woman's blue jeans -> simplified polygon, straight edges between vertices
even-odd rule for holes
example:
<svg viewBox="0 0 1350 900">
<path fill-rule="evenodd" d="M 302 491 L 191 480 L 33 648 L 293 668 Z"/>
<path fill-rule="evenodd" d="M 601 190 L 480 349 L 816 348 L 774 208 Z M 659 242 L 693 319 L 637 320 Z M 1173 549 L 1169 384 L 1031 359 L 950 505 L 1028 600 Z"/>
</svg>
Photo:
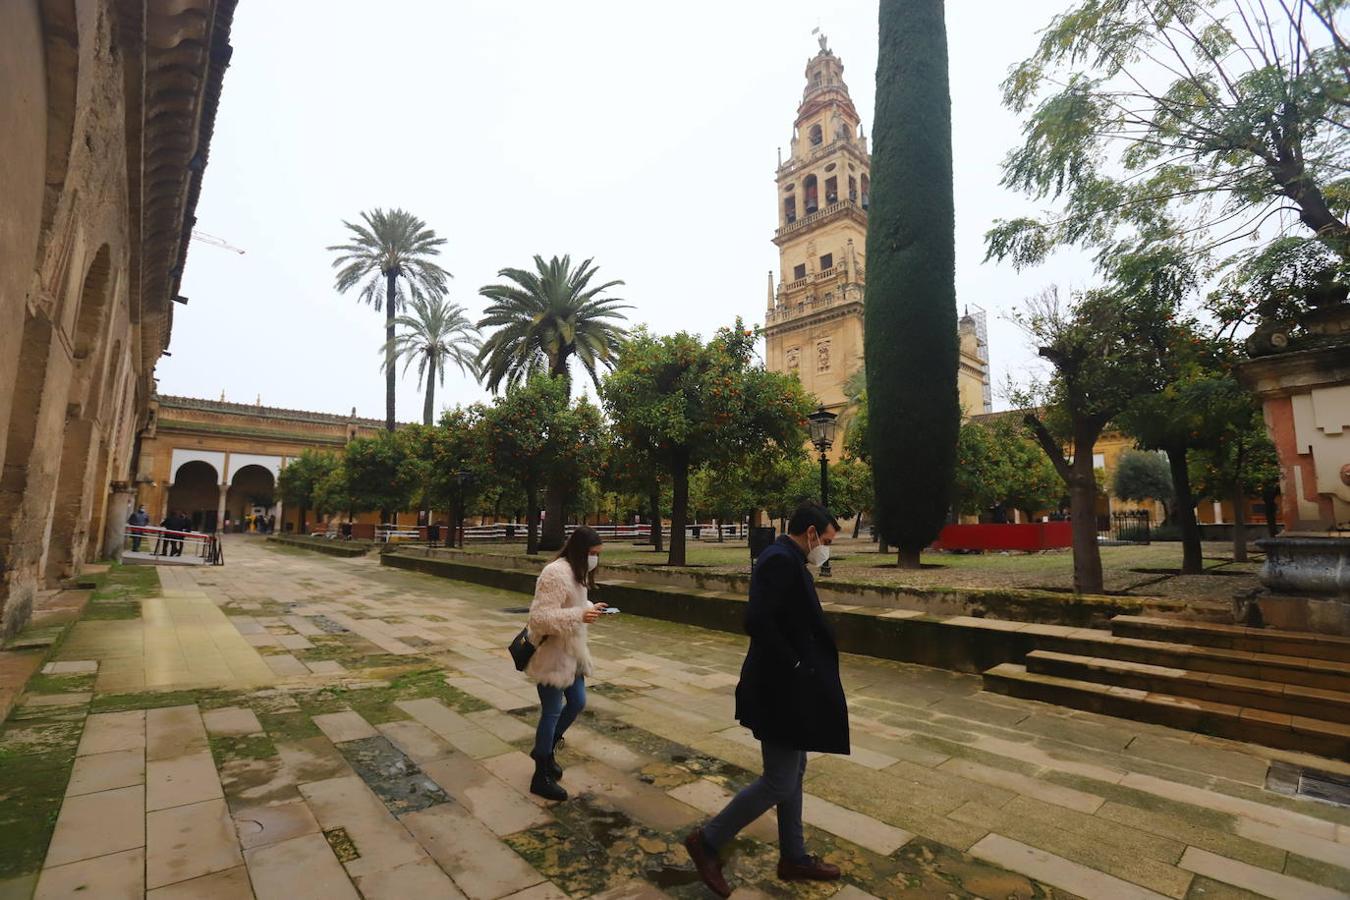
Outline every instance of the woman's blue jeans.
<svg viewBox="0 0 1350 900">
<path fill-rule="evenodd" d="M 556 739 L 561 738 L 566 731 L 585 707 L 586 699 L 584 676 L 578 675 L 572 684 L 565 689 L 542 684 L 536 685 L 541 704 L 541 715 L 537 728 L 533 756 L 539 760 L 552 754 Z"/>
</svg>

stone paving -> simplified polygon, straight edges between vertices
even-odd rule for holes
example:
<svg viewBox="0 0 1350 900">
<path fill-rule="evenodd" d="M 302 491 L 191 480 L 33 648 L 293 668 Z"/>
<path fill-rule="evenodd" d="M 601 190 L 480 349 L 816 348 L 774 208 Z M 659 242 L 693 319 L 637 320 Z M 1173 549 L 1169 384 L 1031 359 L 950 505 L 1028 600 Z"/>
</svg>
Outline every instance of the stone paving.
<svg viewBox="0 0 1350 900">
<path fill-rule="evenodd" d="M 590 630 L 598 669 L 587 711 L 559 753 L 572 801 L 552 806 L 528 794 L 529 747 L 537 698 L 501 649 L 519 627 L 527 597 L 380 567 L 374 559 L 341 559 L 276 548 L 243 537 L 231 539 L 224 569 L 160 569 L 161 591 L 141 601 L 141 617 L 81 620 L 0 733 L 0 897 L 427 898 L 704 897 L 678 840 L 755 774 L 757 745 L 732 719 L 733 694 L 744 638 L 620 614 Z M 1345 765 L 980 692 L 973 676 L 853 656 L 843 660 L 856 748 L 850 757 L 817 756 L 810 764 L 804 813 L 811 848 L 845 869 L 841 885 L 786 885 L 775 880 L 774 822 L 759 822 L 732 847 L 728 872 L 741 897 L 1213 897 L 1341 898 L 1350 887 L 1350 809 L 1282 795 L 1264 788 L 1271 761 L 1304 762 L 1350 775 Z"/>
</svg>

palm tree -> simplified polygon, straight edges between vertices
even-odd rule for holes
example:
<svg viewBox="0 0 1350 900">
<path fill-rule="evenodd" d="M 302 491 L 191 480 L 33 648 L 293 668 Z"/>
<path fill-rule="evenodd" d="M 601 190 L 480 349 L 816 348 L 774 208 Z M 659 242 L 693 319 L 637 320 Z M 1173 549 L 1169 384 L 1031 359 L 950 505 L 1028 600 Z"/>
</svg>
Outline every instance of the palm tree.
<svg viewBox="0 0 1350 900">
<path fill-rule="evenodd" d="M 478 293 L 492 301 L 477 327 L 497 329 L 481 346 L 478 356 L 479 371 L 489 390 L 495 392 L 504 384 L 514 386 L 540 370 L 565 381 L 570 393 L 570 362 L 574 356 L 599 388 L 599 368 L 611 369 L 626 332 L 616 322 L 627 318 L 619 311 L 632 307 L 618 298 L 599 296 L 624 282 L 616 280 L 592 287 L 590 283 L 598 270 L 589 258 L 573 269 L 569 255 L 547 261 L 537 254 L 534 258 L 535 271 L 511 268 L 501 269 L 498 274 L 510 282 L 482 287 Z M 554 481 L 547 488 L 547 513 L 539 549 L 556 549 L 562 546 L 564 534 L 563 512 L 569 484 Z"/>
<path fill-rule="evenodd" d="M 442 295 L 410 297 L 403 313 L 395 318 L 394 324 L 403 329 L 383 348 L 386 355 L 385 367 L 400 358 L 405 359 L 404 372 L 416 361 L 420 387 L 425 376 L 426 392 L 423 414 L 423 424 L 433 425 L 435 387 L 438 381 L 443 384 L 444 372 L 447 363 L 455 363 L 463 374 L 477 375 L 475 355 L 480 345 L 476 329 L 464 314 L 464 307 L 448 302 Z"/>
<path fill-rule="evenodd" d="M 386 318 L 385 364 L 386 380 L 386 428 L 392 432 L 395 427 L 395 322 L 397 310 L 412 299 L 428 295 L 443 296 L 450 273 L 432 260 L 445 242 L 419 218 L 402 209 L 385 210 L 377 208 L 372 212 L 361 212 L 362 223 L 342 222 L 349 231 L 350 243 L 329 246 L 328 250 L 338 252 L 332 266 L 337 269 L 336 288 L 343 293 L 359 285 L 358 300 L 373 305 L 377 313 L 383 307 Z"/>
<path fill-rule="evenodd" d="M 592 288 L 589 283 L 598 270 L 589 258 L 574 269 L 568 256 L 554 257 L 546 263 L 539 255 L 534 256 L 535 272 L 506 267 L 497 273 L 511 282 L 482 287 L 478 293 L 492 301 L 477 327 L 497 329 L 482 346 L 477 359 L 487 388 L 495 393 L 504 382 L 511 387 L 541 370 L 553 377 L 570 378 L 569 363 L 574 355 L 599 387 L 599 367 L 610 368 L 626 332 L 612 321 L 626 319 L 618 310 L 632 308 L 618 298 L 598 296 L 609 289 L 625 283 L 617 279 Z"/>
</svg>

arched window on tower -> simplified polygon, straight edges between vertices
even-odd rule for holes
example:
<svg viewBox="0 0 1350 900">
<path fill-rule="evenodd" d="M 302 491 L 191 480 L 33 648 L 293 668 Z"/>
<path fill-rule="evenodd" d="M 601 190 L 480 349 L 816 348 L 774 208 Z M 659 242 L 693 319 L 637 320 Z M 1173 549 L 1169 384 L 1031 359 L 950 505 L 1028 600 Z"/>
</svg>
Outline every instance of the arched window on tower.
<svg viewBox="0 0 1350 900">
<path fill-rule="evenodd" d="M 819 146 L 823 141 L 823 131 L 821 125 L 817 124 L 811 126 L 809 133 L 809 138 L 811 146 Z"/>
<path fill-rule="evenodd" d="M 808 176 L 803 180 L 804 200 L 804 213 L 809 215 L 818 209 L 817 177 L 813 174 Z"/>
<path fill-rule="evenodd" d="M 867 209 L 869 205 L 869 190 L 870 182 L 867 174 L 861 175 L 861 205 L 863 209 Z"/>
<path fill-rule="evenodd" d="M 857 182 L 856 178 L 852 176 L 849 176 L 848 181 L 848 197 L 849 201 L 854 203 L 858 202 Z"/>
<path fill-rule="evenodd" d="M 826 179 L 825 183 L 826 205 L 832 205 L 838 202 L 837 176 L 832 176 Z"/>
<path fill-rule="evenodd" d="M 797 216 L 796 201 L 795 196 L 789 196 L 784 199 L 784 215 L 785 223 L 790 224 L 796 221 Z"/>
</svg>

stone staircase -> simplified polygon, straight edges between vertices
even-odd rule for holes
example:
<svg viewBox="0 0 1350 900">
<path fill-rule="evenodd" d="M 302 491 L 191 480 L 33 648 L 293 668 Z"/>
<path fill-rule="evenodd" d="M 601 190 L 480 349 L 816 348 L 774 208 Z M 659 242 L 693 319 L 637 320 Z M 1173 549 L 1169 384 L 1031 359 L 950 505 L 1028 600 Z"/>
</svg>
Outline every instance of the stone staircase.
<svg viewBox="0 0 1350 900">
<path fill-rule="evenodd" d="M 1286 749 L 1350 760 L 1350 638 L 1211 623 L 1125 615 L 1113 617 L 1109 630 L 1080 629 L 1038 642 L 1022 663 L 1002 663 L 983 672 L 985 690 Z"/>
</svg>

